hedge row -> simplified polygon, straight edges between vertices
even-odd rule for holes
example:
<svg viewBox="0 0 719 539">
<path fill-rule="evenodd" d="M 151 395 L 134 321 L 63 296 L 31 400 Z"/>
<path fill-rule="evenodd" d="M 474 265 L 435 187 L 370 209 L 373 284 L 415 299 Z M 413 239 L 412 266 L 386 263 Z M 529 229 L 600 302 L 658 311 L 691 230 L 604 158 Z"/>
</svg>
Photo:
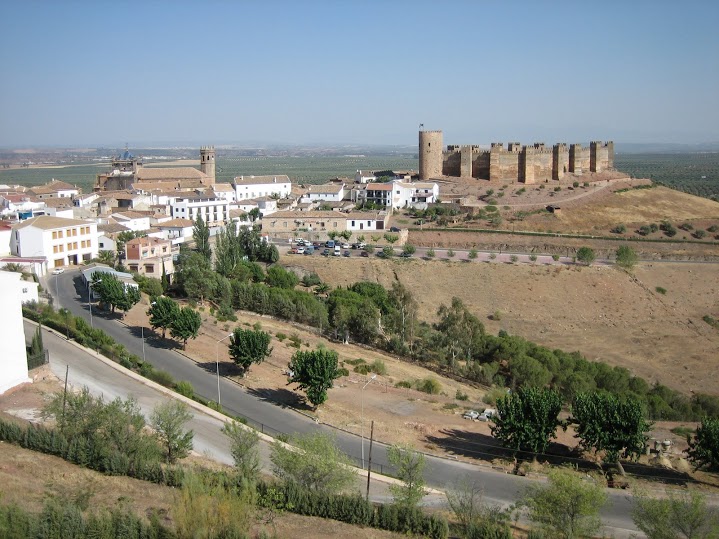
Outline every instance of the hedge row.
<svg viewBox="0 0 719 539">
<path fill-rule="evenodd" d="M 93 436 L 76 436 L 69 440 L 60 430 L 33 425 L 25 427 L 0 419 L 0 441 L 5 441 L 24 448 L 60 457 L 71 463 L 89 468 L 108 475 L 126 476 L 162 485 L 177 487 L 182 485 L 184 471 L 183 467 L 164 465 L 158 462 L 144 462 L 140 460 L 131 460 L 126 454 L 110 449 Z"/>
<path fill-rule="evenodd" d="M 260 503 L 274 505 L 301 515 L 332 519 L 355 525 L 365 526 L 407 534 L 415 534 L 437 539 L 446 539 L 448 535 L 448 525 L 446 520 L 440 517 L 425 514 L 420 508 L 392 505 L 374 505 L 358 494 L 350 495 L 330 495 L 306 489 L 294 483 L 271 484 L 260 482 L 257 487 Z"/>
</svg>

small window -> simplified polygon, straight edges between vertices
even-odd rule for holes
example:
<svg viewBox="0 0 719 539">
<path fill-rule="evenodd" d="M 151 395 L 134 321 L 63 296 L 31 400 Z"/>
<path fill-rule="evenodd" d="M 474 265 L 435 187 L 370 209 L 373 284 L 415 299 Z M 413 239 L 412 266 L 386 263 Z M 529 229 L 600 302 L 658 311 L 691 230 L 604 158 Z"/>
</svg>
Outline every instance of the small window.
<svg viewBox="0 0 719 539">
<path fill-rule="evenodd" d="M 23 288 L 22 291 L 23 294 L 27 294 L 28 292 L 28 288 Z"/>
</svg>

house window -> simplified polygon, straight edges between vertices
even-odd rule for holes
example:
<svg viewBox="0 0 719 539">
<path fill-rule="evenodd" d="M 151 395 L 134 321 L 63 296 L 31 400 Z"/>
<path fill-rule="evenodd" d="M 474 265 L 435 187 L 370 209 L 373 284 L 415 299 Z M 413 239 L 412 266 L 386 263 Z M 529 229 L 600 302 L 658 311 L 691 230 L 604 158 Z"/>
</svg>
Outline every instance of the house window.
<svg viewBox="0 0 719 539">
<path fill-rule="evenodd" d="M 58 246 L 56 245 L 54 246 L 53 247 L 53 253 L 55 253 L 55 254 L 59 252 Z"/>
<path fill-rule="evenodd" d="M 337 228 L 338 224 L 337 222 L 334 222 L 333 225 L 334 228 Z"/>
<path fill-rule="evenodd" d="M 52 238 L 53 240 L 58 239 L 58 235 L 57 231 L 53 231 L 52 234 Z"/>
<path fill-rule="evenodd" d="M 367 226 L 371 226 L 371 221 L 368 220 L 367 222 Z"/>
<path fill-rule="evenodd" d="M 57 238 L 59 239 L 62 239 L 63 237 L 63 232 L 61 229 L 59 232 L 58 230 L 58 234 Z"/>
<path fill-rule="evenodd" d="M 355 221 L 353 221 L 355 220 L 351 221 L 351 226 L 354 227 L 355 225 Z"/>
<path fill-rule="evenodd" d="M 154 273 L 154 264 L 146 264 L 145 267 L 145 272 L 148 273 Z"/>
<path fill-rule="evenodd" d="M 91 240 L 87 240 L 86 245 L 87 248 L 90 248 L 91 246 Z"/>
</svg>

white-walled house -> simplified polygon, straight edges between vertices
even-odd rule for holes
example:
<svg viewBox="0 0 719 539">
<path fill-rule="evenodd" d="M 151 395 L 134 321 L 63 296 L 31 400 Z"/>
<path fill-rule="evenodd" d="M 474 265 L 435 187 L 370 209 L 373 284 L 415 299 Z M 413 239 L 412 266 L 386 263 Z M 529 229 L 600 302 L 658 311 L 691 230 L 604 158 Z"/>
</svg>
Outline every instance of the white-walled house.
<svg viewBox="0 0 719 539">
<path fill-rule="evenodd" d="M 128 229 L 133 231 L 140 232 L 148 230 L 150 227 L 150 216 L 142 213 L 128 211 L 126 212 L 115 212 L 108 217 L 108 222 L 113 222 L 123 226 Z"/>
<path fill-rule="evenodd" d="M 368 171 L 357 170 L 355 176 L 355 182 L 361 184 L 368 183 L 376 180 L 377 178 L 374 172 Z"/>
<path fill-rule="evenodd" d="M 171 205 L 171 214 L 174 219 L 188 219 L 194 222 L 197 218 L 199 213 L 206 224 L 213 226 L 222 225 L 228 220 L 229 202 L 223 198 L 218 198 L 213 195 L 188 195 L 184 197 L 176 199 Z"/>
<path fill-rule="evenodd" d="M 69 265 L 76 265 L 96 257 L 98 252 L 98 236 L 96 223 L 88 221 L 47 216 L 39 216 L 27 220 L 13 226 L 10 245 L 12 255 L 22 257 L 44 257 L 48 259 L 51 267 L 59 267 Z"/>
<path fill-rule="evenodd" d="M 165 233 L 165 237 L 170 240 L 192 238 L 194 224 L 192 220 L 176 218 L 162 223 L 158 223 L 155 228 L 159 229 Z"/>
<path fill-rule="evenodd" d="M 278 211 L 277 200 L 267 197 L 261 197 L 259 198 L 239 201 L 233 205 L 236 208 L 247 213 L 253 210 L 251 209 L 257 208 L 260 210 L 260 214 L 263 216 L 269 215 Z"/>
<path fill-rule="evenodd" d="M 234 187 L 229 183 L 216 183 L 213 187 L 213 191 L 216 197 L 224 199 L 230 202 L 234 202 L 236 199 L 236 193 Z"/>
<path fill-rule="evenodd" d="M 53 178 L 50 183 L 40 186 L 30 187 L 30 191 L 40 199 L 53 198 L 66 198 L 71 199 L 79 194 L 79 188 L 62 181 L 56 180 Z"/>
<path fill-rule="evenodd" d="M 428 205 L 437 201 L 439 197 L 439 184 L 429 182 L 418 182 L 412 183 L 394 179 L 392 182 L 382 183 L 369 183 L 354 190 L 353 194 L 358 204 L 369 202 L 387 208 L 398 209 L 411 207 L 424 210 Z"/>
<path fill-rule="evenodd" d="M 339 183 L 330 183 L 332 184 L 314 185 L 308 186 L 308 190 L 302 196 L 300 202 L 339 202 L 343 200 L 346 193 L 344 184 Z"/>
<path fill-rule="evenodd" d="M 272 214 L 268 217 L 262 219 L 262 231 L 272 236 L 284 233 L 292 233 L 298 231 L 317 232 L 368 231 L 385 230 L 386 212 L 355 212 L 347 213 L 328 211 L 283 211 Z"/>
<path fill-rule="evenodd" d="M 251 199 L 262 197 L 269 197 L 286 198 L 290 196 L 291 192 L 291 182 L 287 175 L 267 175 L 263 176 L 239 176 L 234 178 L 233 184 L 236 194 L 236 200 Z"/>
<path fill-rule="evenodd" d="M 25 336 L 21 309 L 23 284 L 19 273 L 0 271 L 0 297 L 2 297 L 2 309 L 0 309 L 0 342 L 2 342 L 2 354 L 0 354 L 0 395 L 20 384 L 30 382 L 28 375 L 27 360 L 25 344 Z"/>
</svg>

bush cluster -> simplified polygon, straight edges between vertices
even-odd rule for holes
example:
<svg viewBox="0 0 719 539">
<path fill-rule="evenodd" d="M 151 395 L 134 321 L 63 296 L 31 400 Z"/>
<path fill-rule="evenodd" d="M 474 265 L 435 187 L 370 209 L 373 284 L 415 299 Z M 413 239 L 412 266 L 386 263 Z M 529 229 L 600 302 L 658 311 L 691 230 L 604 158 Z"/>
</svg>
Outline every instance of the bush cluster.
<svg viewBox="0 0 719 539">
<path fill-rule="evenodd" d="M 406 508 L 395 505 L 374 505 L 358 494 L 350 495 L 328 494 L 307 489 L 291 482 L 278 484 L 259 482 L 257 486 L 260 504 L 284 507 L 297 514 L 327 518 L 355 525 L 366 526 L 406 534 L 419 535 L 435 539 L 445 539 L 448 535 L 448 524 L 443 518 L 425 514 L 418 508 Z"/>
</svg>

